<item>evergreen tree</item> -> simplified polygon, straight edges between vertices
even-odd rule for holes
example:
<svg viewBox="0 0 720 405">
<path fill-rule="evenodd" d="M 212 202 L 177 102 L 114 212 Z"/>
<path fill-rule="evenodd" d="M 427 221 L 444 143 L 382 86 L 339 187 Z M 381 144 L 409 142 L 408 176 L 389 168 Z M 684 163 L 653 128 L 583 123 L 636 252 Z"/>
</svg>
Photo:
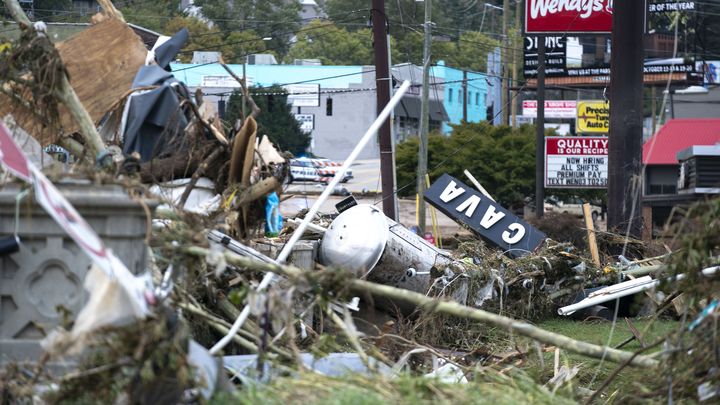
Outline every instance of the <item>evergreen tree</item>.
<svg viewBox="0 0 720 405">
<path fill-rule="evenodd" d="M 262 112 L 257 116 L 258 130 L 258 136 L 268 135 L 269 139 L 283 151 L 289 151 L 295 155 L 303 155 L 310 144 L 310 135 L 301 132 L 300 126 L 293 113 L 291 107 L 287 102 L 288 97 L 286 92 L 281 86 L 273 86 L 268 88 L 250 88 L 251 93 L 261 93 L 252 97 Z M 242 96 L 239 91 L 231 95 L 227 106 L 226 121 L 232 124 L 239 118 L 242 107 Z M 263 95 L 267 92 L 271 95 Z"/>
</svg>

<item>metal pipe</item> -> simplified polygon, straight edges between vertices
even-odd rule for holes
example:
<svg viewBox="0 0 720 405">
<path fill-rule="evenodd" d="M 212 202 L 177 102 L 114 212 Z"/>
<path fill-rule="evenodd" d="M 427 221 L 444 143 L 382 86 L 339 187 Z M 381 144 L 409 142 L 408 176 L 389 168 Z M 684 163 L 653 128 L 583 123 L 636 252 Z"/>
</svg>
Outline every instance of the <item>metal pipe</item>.
<svg viewBox="0 0 720 405">
<path fill-rule="evenodd" d="M 363 136 L 341 167 L 335 174 L 323 192 L 318 198 L 308 212 L 280 253 L 276 261 L 281 264 L 285 263 L 294 245 L 304 233 L 310 222 L 317 213 L 320 207 L 330 195 L 332 191 L 344 177 L 346 172 L 354 162 L 362 150 L 385 121 L 392 111 L 402 98 L 410 86 L 410 81 L 404 81 L 398 90 Z M 224 348 L 232 339 L 242 326 L 247 319 L 250 313 L 250 305 L 245 306 L 233 324 L 228 334 L 216 343 L 209 351 L 211 354 L 215 354 Z M 274 273 L 267 273 L 261 281 L 256 290 L 260 292 L 267 288 L 275 278 Z"/>
<path fill-rule="evenodd" d="M 659 285 L 662 280 L 654 280 L 650 279 L 640 283 L 636 280 L 620 283 L 607 288 L 620 287 L 619 291 L 587 298 L 577 303 L 562 307 L 558 309 L 558 314 L 564 316 L 570 315 L 576 311 L 582 309 L 620 298 L 638 293 L 647 290 L 653 289 Z M 720 266 L 714 266 L 702 270 L 702 274 L 709 277 L 715 274 L 720 268 Z M 679 281 L 685 278 L 687 274 L 681 274 L 677 276 L 668 278 L 665 281 Z M 627 285 L 627 288 L 623 288 L 623 284 Z"/>
</svg>

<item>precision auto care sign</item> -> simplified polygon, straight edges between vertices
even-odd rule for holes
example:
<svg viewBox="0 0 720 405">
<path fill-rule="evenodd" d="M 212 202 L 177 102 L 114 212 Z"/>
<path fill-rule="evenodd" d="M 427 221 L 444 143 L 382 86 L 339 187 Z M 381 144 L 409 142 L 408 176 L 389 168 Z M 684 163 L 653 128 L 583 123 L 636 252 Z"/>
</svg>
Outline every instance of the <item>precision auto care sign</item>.
<svg viewBox="0 0 720 405">
<path fill-rule="evenodd" d="M 596 134 L 609 132 L 610 116 L 609 102 L 600 100 L 598 101 L 581 101 L 577 103 L 576 133 L 592 133 Z"/>
<path fill-rule="evenodd" d="M 525 13 L 525 32 L 529 34 L 558 33 L 610 33 L 612 28 L 612 18 L 613 0 L 526 0 Z"/>
<path fill-rule="evenodd" d="M 561 136 L 559 137 L 545 137 L 545 187 L 550 188 L 607 188 L 608 163 L 608 137 L 567 137 Z"/>
<path fill-rule="evenodd" d="M 547 236 L 487 197 L 448 174 L 443 174 L 424 194 L 424 199 L 436 208 L 456 221 L 468 226 L 483 239 L 497 246 L 507 252 L 511 257 L 519 257 L 535 250 Z"/>
</svg>

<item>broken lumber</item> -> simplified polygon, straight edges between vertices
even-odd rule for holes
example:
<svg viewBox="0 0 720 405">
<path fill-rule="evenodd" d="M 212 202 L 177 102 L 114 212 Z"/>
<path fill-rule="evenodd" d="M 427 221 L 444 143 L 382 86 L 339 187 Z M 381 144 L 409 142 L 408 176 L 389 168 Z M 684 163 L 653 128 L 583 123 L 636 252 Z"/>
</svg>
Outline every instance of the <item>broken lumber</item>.
<svg viewBox="0 0 720 405">
<path fill-rule="evenodd" d="M 72 88 L 89 115 L 92 123 L 97 122 L 116 105 L 117 101 L 123 99 L 131 88 L 137 71 L 144 65 L 147 51 L 140 38 L 127 24 L 117 19 L 111 18 L 88 28 L 66 40 L 55 45 L 67 70 Z M 63 125 L 68 133 L 75 132 L 78 128 L 72 121 L 63 119 Z"/>
<path fill-rule="evenodd" d="M 546 344 L 552 345 L 575 353 L 594 358 L 601 358 L 618 363 L 628 362 L 629 365 L 648 368 L 658 367 L 658 361 L 649 357 L 580 341 L 552 332 L 539 328 L 528 323 L 479 309 L 462 305 L 456 302 L 442 301 L 428 297 L 423 294 L 357 279 L 351 279 L 347 285 L 354 293 L 371 294 L 414 304 L 420 308 L 432 313 L 442 313 L 490 324 Z M 297 282 L 310 277 L 308 273 L 296 267 L 291 266 L 260 262 L 225 251 L 224 256 L 228 263 L 250 269 L 278 274 Z M 211 252 L 207 249 L 196 247 L 189 247 L 184 250 L 190 254 L 204 257 Z"/>
<path fill-rule="evenodd" d="M 56 97 L 61 100 L 70 113 L 76 124 L 88 150 L 94 157 L 101 151 L 105 149 L 105 145 L 96 129 L 93 120 L 83 105 L 65 73 L 61 73 L 59 87 L 54 90 Z M 22 27 L 30 27 L 32 24 L 16 0 L 4 0 L 5 5 L 11 15 L 18 23 Z M 95 74 L 91 75 L 93 81 L 96 80 Z M 104 98 L 108 95 L 100 92 Z"/>
<path fill-rule="evenodd" d="M 582 207 L 586 226 L 588 234 L 588 245 L 590 249 L 591 256 L 593 261 L 596 266 L 601 267 L 599 255 L 598 247 L 595 234 L 595 228 L 593 220 L 589 203 L 584 203 Z"/>
</svg>

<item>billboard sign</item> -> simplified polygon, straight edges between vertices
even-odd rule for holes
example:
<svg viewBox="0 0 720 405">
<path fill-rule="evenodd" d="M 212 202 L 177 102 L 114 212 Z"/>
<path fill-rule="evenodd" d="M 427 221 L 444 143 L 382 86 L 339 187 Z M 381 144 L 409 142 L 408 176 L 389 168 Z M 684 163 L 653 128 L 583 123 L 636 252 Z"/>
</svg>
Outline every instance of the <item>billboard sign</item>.
<svg viewBox="0 0 720 405">
<path fill-rule="evenodd" d="M 560 101 L 552 100 L 546 100 L 544 104 L 545 108 L 544 113 L 545 118 L 576 119 L 577 101 L 571 100 Z M 537 118 L 537 100 L 524 100 L 522 103 L 522 115 L 526 117 Z"/>
<path fill-rule="evenodd" d="M 608 137 L 574 137 L 558 136 L 558 137 L 545 137 L 545 188 L 606 188 L 608 171 Z"/>
<path fill-rule="evenodd" d="M 647 11 L 650 13 L 660 13 L 664 12 L 685 11 L 690 11 L 695 10 L 695 2 L 691 1 L 656 1 L 647 3 Z"/>
<path fill-rule="evenodd" d="M 288 93 L 288 103 L 295 107 L 320 107 L 320 84 L 294 84 L 292 85 L 283 86 Z"/>
<path fill-rule="evenodd" d="M 567 76 L 567 57 L 566 50 L 567 38 L 564 36 L 545 36 L 545 75 L 549 77 L 556 76 Z M 526 36 L 524 39 L 524 77 L 536 77 L 538 66 L 538 36 Z"/>
<path fill-rule="evenodd" d="M 203 75 L 201 78 L 201 83 L 200 87 L 217 88 L 241 88 L 240 83 L 236 79 L 229 75 Z M 245 80 L 246 82 L 246 86 L 249 87 L 253 85 L 253 79 L 246 76 Z"/>
<path fill-rule="evenodd" d="M 471 228 L 473 232 L 486 241 L 504 250 L 512 257 L 519 257 L 531 252 L 538 248 L 545 238 L 545 234 L 535 228 L 507 210 L 494 201 L 448 174 L 443 174 L 424 194 L 424 199 L 430 204 L 454 220 Z"/>
<path fill-rule="evenodd" d="M 525 0 L 525 32 L 529 34 L 578 33 L 610 33 L 612 28 L 612 18 L 613 0 Z"/>
<path fill-rule="evenodd" d="M 597 101 L 578 101 L 577 108 L 576 131 L 578 133 L 608 133 L 610 122 L 610 115 L 609 102 L 599 100 Z"/>
</svg>

